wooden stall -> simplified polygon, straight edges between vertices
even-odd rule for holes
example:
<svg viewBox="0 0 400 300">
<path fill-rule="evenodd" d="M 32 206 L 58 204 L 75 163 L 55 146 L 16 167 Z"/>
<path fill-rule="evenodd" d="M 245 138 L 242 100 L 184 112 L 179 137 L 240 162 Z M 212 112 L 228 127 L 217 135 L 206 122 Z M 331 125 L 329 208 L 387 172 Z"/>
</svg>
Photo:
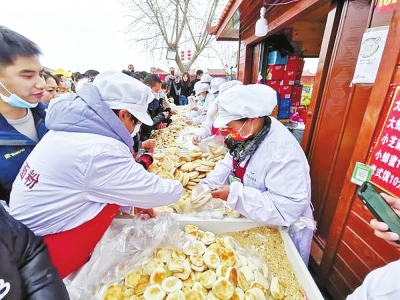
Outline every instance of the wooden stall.
<svg viewBox="0 0 400 300">
<path fill-rule="evenodd" d="M 388 97 L 392 86 L 400 84 L 399 48 L 400 40 L 400 3 L 395 0 L 363 0 L 341 1 L 319 0 L 283 1 L 270 0 L 266 1 L 232 0 L 227 5 L 218 23 L 211 31 L 220 40 L 237 40 L 239 49 L 238 54 L 238 79 L 246 83 L 256 83 L 259 72 L 260 57 L 263 57 L 263 42 L 270 36 L 280 32 L 291 31 L 291 44 L 306 57 L 318 57 L 319 61 L 306 121 L 305 132 L 301 143 L 310 163 L 312 184 L 312 202 L 315 209 L 314 215 L 319 227 L 315 233 L 309 268 L 316 274 L 321 289 L 326 289 L 334 299 L 343 299 L 361 283 L 368 272 L 389 262 L 400 258 L 400 253 L 389 245 L 375 237 L 368 224 L 372 217 L 355 195 L 357 186 L 350 181 L 356 162 L 368 162 L 374 138 L 381 127 L 392 98 Z M 379 69 L 374 83 L 366 84 L 361 83 L 351 84 L 356 66 L 364 33 L 370 28 L 374 28 L 387 25 L 389 29 Z M 263 37 L 256 37 L 253 30 L 263 4 L 267 10 L 266 16 L 269 26 L 268 34 Z"/>
</svg>

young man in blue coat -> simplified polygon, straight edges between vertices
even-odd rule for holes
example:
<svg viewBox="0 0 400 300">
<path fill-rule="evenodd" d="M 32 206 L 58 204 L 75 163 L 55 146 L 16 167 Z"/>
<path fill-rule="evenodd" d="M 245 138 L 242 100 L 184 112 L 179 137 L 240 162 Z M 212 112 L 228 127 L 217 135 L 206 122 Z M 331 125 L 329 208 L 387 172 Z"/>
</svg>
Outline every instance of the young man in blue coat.
<svg viewBox="0 0 400 300">
<path fill-rule="evenodd" d="M 0 199 L 4 199 L 8 202 L 12 184 L 26 158 L 39 141 L 47 131 L 44 121 L 45 117 L 45 107 L 41 102 L 46 85 L 43 76 L 43 68 L 39 60 L 40 51 L 37 45 L 23 36 L 3 26 L 0 26 L 0 164 L 1 168 L 0 177 Z"/>
</svg>

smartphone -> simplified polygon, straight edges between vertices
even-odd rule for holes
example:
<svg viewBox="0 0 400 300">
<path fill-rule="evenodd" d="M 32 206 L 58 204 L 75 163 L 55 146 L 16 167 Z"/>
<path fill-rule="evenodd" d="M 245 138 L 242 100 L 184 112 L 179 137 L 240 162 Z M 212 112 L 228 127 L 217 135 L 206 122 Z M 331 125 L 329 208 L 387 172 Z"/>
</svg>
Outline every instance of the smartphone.
<svg viewBox="0 0 400 300">
<path fill-rule="evenodd" d="M 385 201 L 375 188 L 370 182 L 365 182 L 358 188 L 357 193 L 358 197 L 359 197 L 371 212 L 375 216 L 378 221 L 385 222 L 389 227 L 389 231 L 396 232 L 400 237 L 400 218 L 387 202 Z M 396 243 L 400 244 L 400 239 Z"/>
</svg>

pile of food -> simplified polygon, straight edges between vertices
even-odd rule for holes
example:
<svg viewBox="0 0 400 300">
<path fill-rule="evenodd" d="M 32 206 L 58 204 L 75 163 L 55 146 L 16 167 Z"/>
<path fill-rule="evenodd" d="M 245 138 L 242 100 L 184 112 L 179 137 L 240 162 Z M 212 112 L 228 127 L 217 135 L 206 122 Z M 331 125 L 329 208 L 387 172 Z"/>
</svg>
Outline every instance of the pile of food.
<svg viewBox="0 0 400 300">
<path fill-rule="evenodd" d="M 209 171 L 213 169 L 217 161 L 221 160 L 225 155 L 225 150 L 223 146 L 217 145 L 215 144 L 208 147 L 209 151 L 204 153 L 198 150 L 186 151 L 182 151 L 174 147 L 170 147 L 165 151 L 156 151 L 153 155 L 154 161 L 148 170 L 152 173 L 156 174 L 162 178 L 179 180 L 184 187 L 184 193 L 181 199 L 177 202 L 170 206 L 174 212 L 183 213 L 191 212 L 191 199 L 192 191 L 202 178 L 206 177 Z M 207 200 L 205 197 L 202 202 L 203 206 Z"/>
<path fill-rule="evenodd" d="M 294 283 L 286 281 L 272 273 L 265 262 L 258 257 L 243 248 L 230 236 L 218 237 L 210 232 L 199 230 L 195 225 L 185 225 L 186 241 L 181 249 L 173 248 L 158 248 L 150 259 L 145 262 L 141 268 L 132 271 L 126 275 L 122 283 L 108 286 L 104 296 L 104 300 L 127 299 L 131 300 L 138 299 L 157 299 L 161 300 L 184 299 L 189 300 L 218 299 L 303 299 L 301 298 L 287 298 L 286 289 Z"/>
</svg>

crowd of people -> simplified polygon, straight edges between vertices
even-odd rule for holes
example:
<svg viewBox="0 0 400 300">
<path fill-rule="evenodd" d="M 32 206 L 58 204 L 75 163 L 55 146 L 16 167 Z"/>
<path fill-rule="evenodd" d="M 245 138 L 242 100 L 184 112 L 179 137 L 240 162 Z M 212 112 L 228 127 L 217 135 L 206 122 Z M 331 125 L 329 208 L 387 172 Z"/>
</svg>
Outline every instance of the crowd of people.
<svg viewBox="0 0 400 300">
<path fill-rule="evenodd" d="M 249 219 L 267 224 L 288 227 L 289 234 L 306 265 L 309 258 L 313 233 L 315 226 L 311 203 L 311 183 L 307 159 L 296 139 L 280 122 L 270 116 L 277 103 L 277 93 L 267 85 L 250 84 L 213 77 L 198 70 L 194 79 L 186 72 L 179 76 L 174 69 L 162 80 L 152 67 L 150 74 L 137 73 L 133 65 L 128 65 L 128 70 L 99 72 L 91 69 L 84 73 L 73 73 L 70 85 L 64 75 L 45 72 L 39 60 L 40 51 L 37 45 L 23 36 L 5 27 L 0 26 L 0 152 L 1 156 L 0 197 L 4 203 L 0 208 L 0 299 L 68 299 L 68 295 L 61 280 L 85 264 L 94 248 L 119 211 L 145 214 L 154 218 L 153 207 L 171 204 L 180 199 L 183 193 L 183 186 L 178 180 L 164 179 L 146 170 L 152 162 L 152 151 L 156 145 L 150 134 L 155 130 L 161 130 L 173 122 L 171 117 L 180 105 L 188 105 L 187 122 L 201 125 L 193 137 L 193 144 L 198 145 L 208 138 L 218 135 L 223 137 L 228 153 L 199 184 L 213 186 L 212 196 L 223 200 L 231 207 Z M 400 290 L 392 285 L 399 262 L 395 262 L 370 274 L 364 284 L 348 299 L 369 299 L 372 294 L 399 295 Z M 395 233 L 388 233 L 384 223 L 374 220 L 370 223 L 377 236 L 392 243 L 400 238 Z M 384 194 L 385 200 L 399 211 L 398 202 Z M 393 274 L 385 284 L 380 285 L 381 279 Z"/>
</svg>

